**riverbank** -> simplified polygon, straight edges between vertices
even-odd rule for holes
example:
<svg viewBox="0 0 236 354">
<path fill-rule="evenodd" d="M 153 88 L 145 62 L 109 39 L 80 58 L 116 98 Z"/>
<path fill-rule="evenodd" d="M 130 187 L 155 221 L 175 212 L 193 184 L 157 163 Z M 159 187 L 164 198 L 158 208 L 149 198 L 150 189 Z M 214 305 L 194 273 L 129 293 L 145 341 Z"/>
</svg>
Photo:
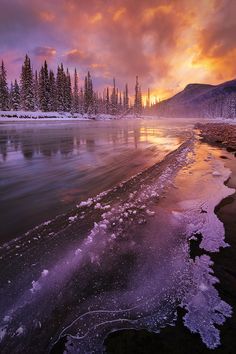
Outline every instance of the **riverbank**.
<svg viewBox="0 0 236 354">
<path fill-rule="evenodd" d="M 130 118 L 141 118 L 131 114 L 127 115 L 123 114 L 117 115 L 116 116 L 109 114 L 85 114 L 66 112 L 53 112 L 31 111 L 0 111 L 0 122 L 7 122 L 30 121 L 79 121 L 102 120 L 106 120 Z"/>
<path fill-rule="evenodd" d="M 207 348 L 202 342 L 198 334 L 192 334 L 183 324 L 182 318 L 184 314 L 184 310 L 178 310 L 178 319 L 174 327 L 167 327 L 161 330 L 160 334 L 151 333 L 147 331 L 124 330 L 110 334 L 105 342 L 107 353 L 112 354 L 133 354 L 149 354 L 153 353 L 170 354 L 188 354 L 192 352 L 195 354 L 208 354 L 212 353 L 219 354 L 232 354 L 236 352 L 236 341 L 235 337 L 236 329 L 236 233 L 236 192 L 235 194 L 222 200 L 215 210 L 218 217 L 224 224 L 225 228 L 225 240 L 232 247 L 221 249 L 220 253 L 216 253 L 210 256 L 214 262 L 214 273 L 220 281 L 216 286 L 222 299 L 231 305 L 233 309 L 233 314 L 221 328 L 221 346 L 213 351 Z M 225 166 L 229 168 L 233 172 L 230 178 L 226 183 L 227 187 L 236 188 L 236 166 L 235 162 L 236 140 L 236 127 L 231 125 L 220 123 L 209 123 L 207 124 L 198 124 L 197 127 L 204 142 L 222 148 L 222 154 L 221 158 L 224 159 Z M 192 246 L 193 257 L 196 251 Z"/>
<path fill-rule="evenodd" d="M 211 144 L 215 144 L 224 148 L 226 148 L 227 151 L 232 152 L 236 152 L 236 125 L 232 124 L 218 123 L 209 123 L 205 124 L 197 123 L 196 128 L 200 130 L 200 134 L 203 140 Z"/>
</svg>

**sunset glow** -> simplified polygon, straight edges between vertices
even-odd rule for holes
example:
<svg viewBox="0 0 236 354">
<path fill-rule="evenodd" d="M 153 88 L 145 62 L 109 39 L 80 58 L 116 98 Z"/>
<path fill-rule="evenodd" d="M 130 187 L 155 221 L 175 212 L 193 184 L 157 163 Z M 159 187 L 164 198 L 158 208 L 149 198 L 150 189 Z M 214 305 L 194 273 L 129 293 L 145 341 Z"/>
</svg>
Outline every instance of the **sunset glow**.
<svg viewBox="0 0 236 354">
<path fill-rule="evenodd" d="M 236 51 L 235 30 L 236 1 L 209 0 L 191 1 L 182 0 L 174 1 L 159 0 L 139 1 L 105 1 L 93 0 L 89 1 L 63 0 L 42 2 L 25 0 L 25 1 L 16 0 L 13 7 L 11 1 L 3 0 L 0 18 L 1 35 L 0 44 L 0 57 L 8 63 L 9 78 L 13 80 L 20 70 L 20 65 L 26 52 L 31 56 L 36 66 L 40 66 L 43 60 L 47 59 L 53 68 L 62 61 L 72 71 L 76 65 L 81 78 L 89 68 L 95 78 L 95 83 L 98 88 L 110 84 L 114 75 L 117 79 L 118 84 L 122 87 L 126 81 L 132 87 L 134 83 L 135 75 L 139 75 L 144 95 L 148 87 L 151 89 L 153 98 L 163 99 L 179 91 L 189 82 L 217 83 L 235 77 L 236 73 L 235 59 Z M 11 17 L 11 26 L 7 23 Z"/>
</svg>

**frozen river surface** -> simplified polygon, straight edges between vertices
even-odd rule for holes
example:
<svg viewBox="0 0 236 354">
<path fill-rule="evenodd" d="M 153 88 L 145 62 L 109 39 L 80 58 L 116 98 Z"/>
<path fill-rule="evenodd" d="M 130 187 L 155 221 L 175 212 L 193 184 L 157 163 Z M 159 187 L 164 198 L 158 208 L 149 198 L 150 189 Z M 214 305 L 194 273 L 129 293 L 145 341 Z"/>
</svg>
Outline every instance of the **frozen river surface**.
<svg viewBox="0 0 236 354">
<path fill-rule="evenodd" d="M 133 120 L 133 121 L 78 123 L 47 125 L 41 123 L 21 124 L 3 124 L 0 129 L 2 158 L 1 167 L 1 223 L 4 227 L 1 232 L 0 263 L 0 277 L 1 281 L 0 298 L 1 315 L 0 322 L 0 343 L 1 353 L 47 353 L 64 337 L 66 341 L 65 350 L 69 353 L 101 353 L 105 337 L 112 331 L 124 328 L 145 329 L 156 333 L 168 325 L 174 325 L 178 306 L 187 310 L 183 320 L 190 331 L 199 333 L 205 345 L 212 349 L 220 345 L 220 332 L 218 327 L 231 315 L 231 307 L 222 300 L 214 286 L 217 281 L 213 274 L 210 253 L 219 251 L 220 247 L 226 247 L 223 224 L 215 217 L 214 208 L 224 198 L 234 192 L 223 184 L 230 174 L 220 158 L 221 151 L 202 143 L 194 131 L 192 122 L 174 121 Z M 201 256 L 191 258 L 189 239 L 200 235 Z"/>
</svg>

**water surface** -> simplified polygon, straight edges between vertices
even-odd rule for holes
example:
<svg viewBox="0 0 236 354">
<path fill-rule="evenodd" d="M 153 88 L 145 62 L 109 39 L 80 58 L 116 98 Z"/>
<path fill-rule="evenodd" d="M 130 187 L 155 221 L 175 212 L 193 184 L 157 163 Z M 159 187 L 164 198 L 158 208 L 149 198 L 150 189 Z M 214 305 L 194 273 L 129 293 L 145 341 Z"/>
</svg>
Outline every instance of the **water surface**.
<svg viewBox="0 0 236 354">
<path fill-rule="evenodd" d="M 159 161 L 169 152 L 175 149 L 186 137 L 189 128 L 194 124 L 190 121 L 189 126 L 184 128 L 182 123 L 164 122 L 150 120 L 129 120 L 131 121 L 93 122 L 84 121 L 63 123 L 59 122 L 22 122 L 0 124 L 0 216 L 1 230 L 0 243 L 8 241 L 40 223 L 68 210 L 78 202 L 112 187 L 122 180 L 126 179 Z"/>
</svg>

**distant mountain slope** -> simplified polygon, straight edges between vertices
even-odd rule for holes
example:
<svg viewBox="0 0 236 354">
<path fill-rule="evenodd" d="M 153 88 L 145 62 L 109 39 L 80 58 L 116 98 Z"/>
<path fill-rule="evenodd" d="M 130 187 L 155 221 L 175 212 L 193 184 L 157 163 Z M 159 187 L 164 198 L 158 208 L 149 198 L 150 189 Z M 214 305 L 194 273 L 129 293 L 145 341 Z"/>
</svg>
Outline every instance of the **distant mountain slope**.
<svg viewBox="0 0 236 354">
<path fill-rule="evenodd" d="M 169 117 L 215 117 L 236 118 L 236 80 L 232 80 L 218 85 L 197 84 L 197 83 L 187 85 L 185 89 L 174 96 L 155 105 L 154 109 L 160 116 Z"/>
</svg>

